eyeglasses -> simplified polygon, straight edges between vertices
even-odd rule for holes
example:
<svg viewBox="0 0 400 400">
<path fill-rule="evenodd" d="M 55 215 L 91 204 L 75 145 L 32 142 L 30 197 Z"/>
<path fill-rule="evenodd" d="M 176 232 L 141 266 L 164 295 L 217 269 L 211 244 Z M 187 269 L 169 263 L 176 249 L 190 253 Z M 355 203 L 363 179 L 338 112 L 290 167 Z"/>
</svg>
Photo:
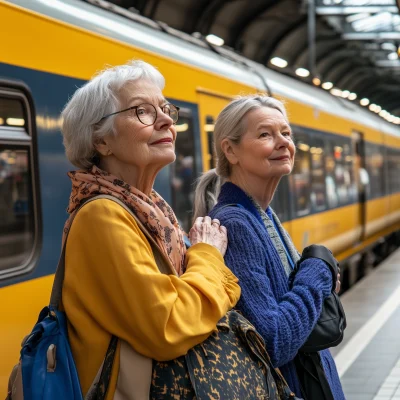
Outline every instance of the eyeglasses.
<svg viewBox="0 0 400 400">
<path fill-rule="evenodd" d="M 147 126 L 153 125 L 157 119 L 157 110 L 155 106 L 148 103 L 144 103 L 139 105 L 135 106 L 116 112 L 107 115 L 102 118 L 99 122 L 111 116 L 124 112 L 130 111 L 134 111 L 139 121 L 143 124 Z M 160 107 L 163 113 L 167 115 L 172 119 L 174 124 L 178 121 L 179 115 L 179 107 L 173 105 L 168 103 Z"/>
</svg>

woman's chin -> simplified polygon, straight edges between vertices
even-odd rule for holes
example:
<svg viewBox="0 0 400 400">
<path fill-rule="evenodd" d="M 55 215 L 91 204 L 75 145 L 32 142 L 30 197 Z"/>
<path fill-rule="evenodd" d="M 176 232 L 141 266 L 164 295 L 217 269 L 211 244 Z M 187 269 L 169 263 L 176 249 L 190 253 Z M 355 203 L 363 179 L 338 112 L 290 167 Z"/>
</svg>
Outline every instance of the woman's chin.
<svg viewBox="0 0 400 400">
<path fill-rule="evenodd" d="M 163 167 L 175 162 L 176 158 L 176 155 L 174 151 L 172 151 L 167 153 L 167 152 L 160 157 L 158 161 L 160 162 L 157 162 L 163 166 Z"/>
</svg>

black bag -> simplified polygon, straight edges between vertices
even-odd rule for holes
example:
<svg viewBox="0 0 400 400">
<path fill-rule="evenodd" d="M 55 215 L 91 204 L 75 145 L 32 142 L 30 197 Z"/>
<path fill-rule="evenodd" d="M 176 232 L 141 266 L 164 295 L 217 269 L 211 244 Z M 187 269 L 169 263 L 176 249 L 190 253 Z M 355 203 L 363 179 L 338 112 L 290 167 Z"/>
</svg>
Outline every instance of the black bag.
<svg viewBox="0 0 400 400">
<path fill-rule="evenodd" d="M 323 246 L 319 245 L 311 245 L 304 249 L 302 255 L 290 277 L 290 281 L 293 282 L 294 277 L 298 270 L 301 262 L 309 258 L 318 258 L 325 262 L 329 267 L 332 273 L 332 292 L 324 301 L 320 316 L 313 330 L 299 351 L 310 353 L 337 346 L 343 339 L 344 331 L 347 325 L 344 310 L 338 295 L 335 292 L 338 270 L 339 272 L 339 263 L 333 256 L 330 250 Z"/>
<path fill-rule="evenodd" d="M 332 273 L 332 287 L 331 294 L 324 301 L 321 313 L 316 325 L 304 344 L 299 351 L 294 360 L 303 396 L 307 400 L 334 400 L 334 398 L 321 363 L 321 359 L 318 351 L 333 347 L 337 345 L 342 341 L 344 329 L 346 328 L 346 319 L 343 307 L 338 296 L 335 292 L 339 264 L 328 248 L 318 245 L 312 245 L 304 249 L 302 255 L 295 268 L 289 280 L 293 283 L 294 277 L 298 270 L 301 262 L 308 258 L 318 258 L 325 262 L 329 267 Z"/>
<path fill-rule="evenodd" d="M 334 400 L 334 398 L 321 363 L 321 359 L 318 352 L 310 353 L 305 353 L 300 351 L 297 355 L 294 360 L 298 377 L 299 378 L 302 394 L 305 400 Z"/>
</svg>

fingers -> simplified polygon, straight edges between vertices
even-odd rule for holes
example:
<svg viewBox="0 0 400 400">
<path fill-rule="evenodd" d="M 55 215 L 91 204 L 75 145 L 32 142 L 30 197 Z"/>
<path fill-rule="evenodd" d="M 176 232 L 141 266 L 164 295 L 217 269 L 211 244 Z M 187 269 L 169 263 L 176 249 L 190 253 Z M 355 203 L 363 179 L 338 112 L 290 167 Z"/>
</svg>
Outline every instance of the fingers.
<svg viewBox="0 0 400 400">
<path fill-rule="evenodd" d="M 341 284 L 340 277 L 341 277 L 340 273 L 337 274 L 337 278 L 335 292 L 338 293 L 340 292 Z"/>
<path fill-rule="evenodd" d="M 217 219 L 213 219 L 212 221 L 212 225 L 213 225 L 219 228 L 220 224 L 220 221 Z"/>
</svg>

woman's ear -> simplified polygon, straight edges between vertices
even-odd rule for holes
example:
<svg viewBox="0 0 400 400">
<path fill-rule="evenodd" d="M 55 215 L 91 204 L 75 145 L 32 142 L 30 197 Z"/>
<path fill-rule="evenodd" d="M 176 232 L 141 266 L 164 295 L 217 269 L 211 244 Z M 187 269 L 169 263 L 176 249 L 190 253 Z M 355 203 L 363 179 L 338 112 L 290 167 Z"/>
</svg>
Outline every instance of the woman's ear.
<svg viewBox="0 0 400 400">
<path fill-rule="evenodd" d="M 111 155 L 112 153 L 111 149 L 110 149 L 108 144 L 106 138 L 100 138 L 95 142 L 94 146 L 98 153 L 103 156 Z"/>
<path fill-rule="evenodd" d="M 226 138 L 222 140 L 221 144 L 221 148 L 224 153 L 230 164 L 234 165 L 238 163 L 239 160 L 236 154 L 237 152 L 236 153 L 235 145 L 228 139 Z"/>
</svg>

